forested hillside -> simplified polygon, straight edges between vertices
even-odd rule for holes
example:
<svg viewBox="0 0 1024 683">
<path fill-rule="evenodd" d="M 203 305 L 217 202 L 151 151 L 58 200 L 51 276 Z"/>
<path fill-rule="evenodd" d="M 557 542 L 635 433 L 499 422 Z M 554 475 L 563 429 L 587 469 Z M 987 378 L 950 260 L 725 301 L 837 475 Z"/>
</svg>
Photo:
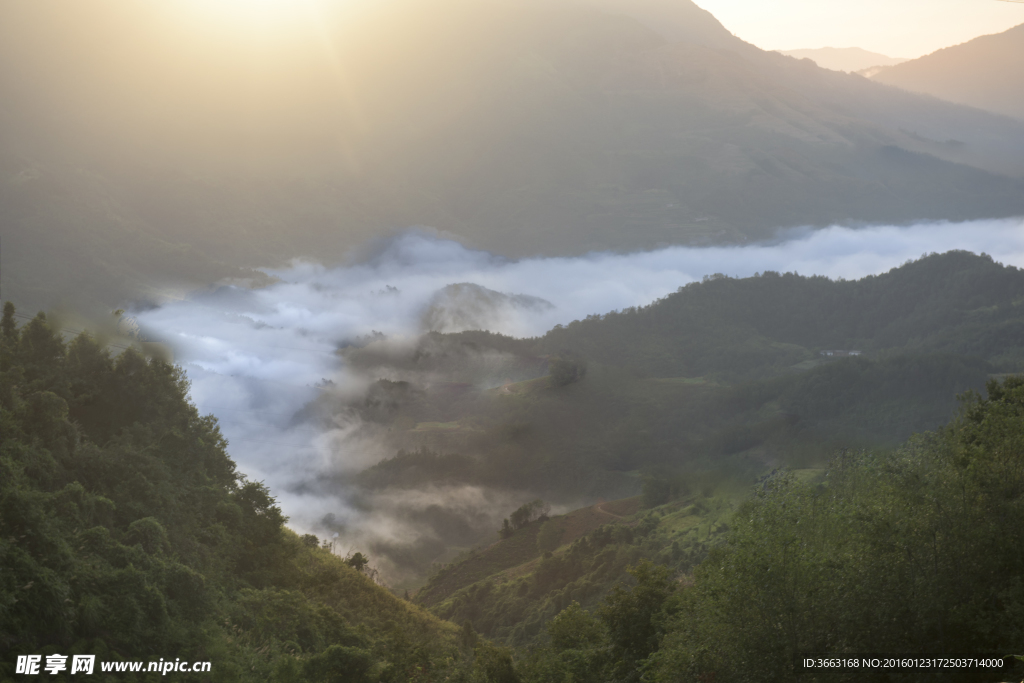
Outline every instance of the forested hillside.
<svg viewBox="0 0 1024 683">
<path fill-rule="evenodd" d="M 809 479 L 779 472 L 760 483 L 754 496 L 729 517 L 730 528 L 695 571 L 672 569 L 680 553 L 676 543 L 654 559 L 634 563 L 628 583 L 611 588 L 590 612 L 573 601 L 599 587 L 575 579 L 608 564 L 608 550 L 594 556 L 594 536 L 548 555 L 533 571 L 502 582 L 501 576 L 465 592 L 469 598 L 492 593 L 526 596 L 548 592 L 549 605 L 561 610 L 542 631 L 544 646 L 519 664 L 524 680 L 701 681 L 862 680 L 919 681 L 923 672 L 819 671 L 801 677 L 793 667 L 797 654 L 824 653 L 839 657 L 857 653 L 994 655 L 1006 663 L 1000 670 L 927 670 L 927 681 L 1017 680 L 1024 671 L 1020 647 L 1024 632 L 1024 448 L 1024 381 L 1020 377 L 988 385 L 988 398 L 967 394 L 959 414 L 947 427 L 915 439 L 892 453 L 840 451 L 819 478 Z M 609 556 L 649 557 L 652 537 L 665 532 L 666 509 L 656 508 L 642 517 L 611 528 L 605 537 L 634 540 Z M 498 602 L 485 617 L 508 614 L 510 605 Z"/>
<path fill-rule="evenodd" d="M 213 416 L 200 416 L 187 398 L 188 384 L 180 369 L 129 350 L 114 358 L 86 334 L 66 345 L 41 315 L 17 330 L 11 303 L 4 308 L 0 354 L 0 588 L 0 679 L 11 677 L 16 654 L 96 654 L 99 661 L 187 660 L 213 662 L 203 681 L 385 681 L 436 680 L 455 674 L 466 680 L 487 680 L 489 668 L 508 666 L 508 654 L 483 642 L 474 650 L 457 639 L 457 630 L 375 584 L 362 562 L 342 560 L 314 536 L 298 536 L 283 526 L 286 521 L 268 488 L 241 475 L 227 453 Z"/>
<path fill-rule="evenodd" d="M 659 653 L 647 663 L 652 681 L 675 681 L 683 671 L 693 675 L 715 671 L 728 680 L 778 680 L 799 652 L 980 653 L 1020 658 L 1024 632 L 1024 466 L 1024 377 L 988 382 L 987 399 L 975 393 L 966 394 L 957 417 L 936 432 L 920 435 L 893 453 L 840 451 L 830 465 L 822 485 L 806 485 L 787 475 L 772 476 L 732 519 L 733 528 L 726 540 L 694 573 L 694 588 L 681 592 Z M 952 671 L 930 680 L 993 680 L 992 673 Z M 848 672 L 845 680 L 866 680 L 864 672 Z M 919 673 L 889 680 L 922 680 Z M 1016 680 L 1024 670 L 1018 662 L 1015 676 L 998 680 Z"/>
<path fill-rule="evenodd" d="M 1024 455 L 1024 377 L 988 382 L 986 399 L 972 391 L 962 397 L 959 413 L 948 425 L 918 436 L 895 450 L 835 450 L 826 468 L 774 472 L 760 478 L 752 492 L 737 493 L 695 476 L 648 480 L 640 497 L 525 522 L 491 547 L 473 552 L 435 574 L 415 598 L 436 613 L 520 648 L 517 669 L 523 681 L 764 681 L 795 680 L 794 657 L 810 652 L 840 656 L 867 653 L 996 656 L 1006 664 L 995 670 L 928 672 L 935 681 L 1017 680 L 1024 668 L 1015 658 L 1024 632 Z M 921 681 L 921 670 L 881 676 L 854 670 L 813 674 L 818 681 Z"/>
<path fill-rule="evenodd" d="M 780 467 L 823 469 L 836 449 L 893 449 L 916 433 L 938 429 L 956 413 L 958 393 L 983 390 L 988 380 L 1024 371 L 1024 273 L 983 256 L 952 252 L 923 258 L 881 275 L 852 281 L 772 273 L 741 279 L 718 276 L 685 287 L 646 307 L 586 318 L 534 339 L 515 339 L 490 333 L 426 334 L 411 345 L 378 338 L 340 351 L 347 368 L 371 381 L 368 391 L 354 399 L 325 392 L 314 413 L 354 415 L 375 434 L 390 456 L 354 476 L 327 473 L 315 485 L 362 499 L 408 499 L 436 490 L 488 490 L 508 505 L 541 498 L 564 510 L 650 493 L 658 503 L 682 503 L 706 488 L 710 497 L 736 502 L 764 473 Z M 496 511 L 490 506 L 466 509 L 457 497 L 433 499 L 415 515 L 415 542 L 388 536 L 368 545 L 411 590 L 420 586 L 432 567 L 494 540 Z M 657 482 L 666 485 L 658 492 L 644 488 Z"/>
<path fill-rule="evenodd" d="M 982 389 L 990 375 L 1024 371 L 1024 272 L 963 251 L 929 256 L 881 275 L 852 281 L 774 273 L 739 280 L 715 275 L 645 307 L 591 317 L 553 330 L 539 339 L 518 340 L 480 332 L 424 336 L 414 348 L 396 354 L 382 341 L 344 350 L 346 362 L 367 374 L 399 378 L 376 383 L 358 407 L 366 420 L 390 426 L 393 443 L 408 454 L 366 473 L 365 483 L 378 488 L 400 483 L 410 467 L 421 477 L 519 487 L 557 496 L 559 489 L 616 498 L 637 489 L 622 473 L 652 467 L 716 463 L 733 472 L 770 463 L 800 464 L 804 455 L 830 446 L 897 445 L 915 432 L 934 429 L 952 417 L 957 392 Z M 473 456 L 456 466 L 415 453 L 419 448 Z"/>
<path fill-rule="evenodd" d="M 551 353 L 568 347 L 598 362 L 626 367 L 644 376 L 714 376 L 732 380 L 771 375 L 825 350 L 858 350 L 876 358 L 881 352 L 950 353 L 988 359 L 1007 371 L 1024 371 L 1024 272 L 1014 267 L 1005 267 L 988 257 L 960 251 L 925 257 L 883 274 L 852 281 L 767 272 L 758 277 L 737 279 L 715 274 L 649 306 L 593 317 L 549 332 L 539 343 Z"/>
</svg>

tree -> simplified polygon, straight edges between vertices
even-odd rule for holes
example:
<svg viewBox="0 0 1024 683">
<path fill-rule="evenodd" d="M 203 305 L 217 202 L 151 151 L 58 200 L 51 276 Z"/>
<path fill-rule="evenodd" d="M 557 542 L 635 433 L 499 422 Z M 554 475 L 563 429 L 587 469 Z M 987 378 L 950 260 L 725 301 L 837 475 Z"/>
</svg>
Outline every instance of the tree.
<svg viewBox="0 0 1024 683">
<path fill-rule="evenodd" d="M 369 559 L 360 552 L 355 552 L 354 554 L 350 554 L 345 561 L 346 564 L 360 572 L 363 572 L 365 567 L 369 563 Z"/>
<path fill-rule="evenodd" d="M 607 630 L 616 664 L 618 677 L 623 680 L 639 680 L 635 665 L 658 649 L 659 640 L 665 627 L 666 616 L 663 610 L 666 600 L 674 592 L 670 569 L 662 565 L 656 565 L 645 559 L 627 571 L 638 582 L 630 591 L 618 584 L 597 611 Z"/>
<path fill-rule="evenodd" d="M 473 650 L 478 644 L 479 638 L 470 621 L 469 620 L 465 620 L 461 629 L 459 639 L 460 645 L 466 649 Z"/>
<path fill-rule="evenodd" d="M 585 360 L 577 355 L 570 352 L 563 352 L 563 353 L 549 360 L 549 371 L 552 381 L 555 386 L 565 386 L 580 381 L 586 374 L 587 368 L 587 364 Z"/>
<path fill-rule="evenodd" d="M 12 302 L 8 301 L 4 303 L 2 322 L 0 322 L 0 333 L 5 341 L 14 341 L 17 335 L 16 324 L 14 319 L 16 310 Z"/>
<path fill-rule="evenodd" d="M 569 649 L 580 650 L 598 646 L 604 639 L 602 623 L 595 618 L 590 612 L 584 611 L 578 602 L 574 601 L 548 623 L 547 630 L 550 636 L 552 648 L 559 651 Z"/>
<path fill-rule="evenodd" d="M 320 683 L 361 683 L 370 681 L 368 673 L 373 663 L 370 653 L 363 649 L 338 645 L 332 645 L 321 653 L 307 660 L 303 667 L 304 680 Z"/>
<path fill-rule="evenodd" d="M 473 668 L 477 678 L 484 683 L 519 683 L 520 679 L 515 670 L 510 649 L 505 647 L 496 646 L 485 640 L 480 640 L 476 646 L 474 652 L 475 659 Z"/>
<path fill-rule="evenodd" d="M 510 537 L 514 534 L 515 530 L 511 525 L 508 518 L 505 518 L 503 521 L 502 528 L 498 531 L 500 538 L 505 539 Z"/>
<path fill-rule="evenodd" d="M 609 679 L 604 674 L 608 659 L 607 640 L 602 623 L 574 601 L 548 623 L 547 630 L 551 640 L 551 647 L 539 651 L 525 666 L 528 681 L 571 681 L 579 683 L 599 683 Z"/>
<path fill-rule="evenodd" d="M 523 505 L 510 515 L 511 526 L 514 531 L 524 527 L 534 520 L 542 518 L 545 519 L 550 511 L 550 504 L 546 503 L 543 500 L 537 499 Z"/>
</svg>

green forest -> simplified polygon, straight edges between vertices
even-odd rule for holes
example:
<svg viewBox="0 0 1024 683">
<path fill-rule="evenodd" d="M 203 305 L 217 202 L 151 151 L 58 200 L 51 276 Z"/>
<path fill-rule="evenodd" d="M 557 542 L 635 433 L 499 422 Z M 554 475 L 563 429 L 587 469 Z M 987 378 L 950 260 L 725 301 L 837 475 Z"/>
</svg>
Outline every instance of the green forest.
<svg viewBox="0 0 1024 683">
<path fill-rule="evenodd" d="M 91 653 L 106 661 L 173 659 L 212 661 L 212 675 L 195 673 L 196 679 L 226 681 L 382 681 L 441 680 L 459 671 L 465 680 L 486 679 L 488 670 L 508 663 L 507 652 L 484 644 L 475 658 L 459 638 L 458 629 L 394 595 L 367 576 L 360 565 L 336 556 L 314 536 L 291 533 L 271 491 L 241 475 L 227 454 L 214 417 L 200 416 L 188 398 L 188 383 L 180 369 L 127 350 L 115 358 L 85 334 L 66 345 L 41 314 L 17 330 L 12 304 L 6 303 L 2 326 L 2 440 L 0 444 L 0 613 L 0 679 L 14 679 L 14 655 Z M 115 680 L 149 680 L 117 673 Z"/>
<path fill-rule="evenodd" d="M 67 341 L 42 313 L 18 327 L 14 305 L 4 304 L 0 364 L 0 650 L 0 678 L 16 680 L 15 655 L 90 653 L 107 662 L 174 658 L 212 662 L 214 680 L 547 682 L 920 680 L 919 673 L 841 671 L 798 673 L 794 663 L 802 653 L 981 654 L 1004 657 L 1004 669 L 936 672 L 930 680 L 996 681 L 1024 675 L 1024 436 L 1024 274 L 963 252 L 924 258 L 883 275 L 853 282 L 768 273 L 747 280 L 713 276 L 649 306 L 572 323 L 533 340 L 477 332 L 426 335 L 408 356 L 385 358 L 373 342 L 342 351 L 352 366 L 427 368 L 450 379 L 442 392 L 409 381 L 381 380 L 356 405 L 366 420 L 388 426 L 410 445 L 355 477 L 363 491 L 412 489 L 426 482 L 472 484 L 535 491 L 552 501 L 569 489 L 581 490 L 590 503 L 555 514 L 544 500 L 527 500 L 483 540 L 460 519 L 437 509 L 432 521 L 444 546 L 463 550 L 452 561 L 436 562 L 437 549 L 367 547 L 342 558 L 329 540 L 291 532 L 271 490 L 239 473 L 213 416 L 198 414 L 182 369 L 130 349 L 116 354 L 85 332 Z M 383 585 L 369 560 L 391 553 L 426 578 L 407 587 Z M 493 388 L 474 389 L 471 379 L 485 375 L 502 376 Z M 829 359 L 822 350 L 860 350 L 860 355 Z M 110 680 L 149 680 L 146 674 L 118 673 Z"/>
</svg>

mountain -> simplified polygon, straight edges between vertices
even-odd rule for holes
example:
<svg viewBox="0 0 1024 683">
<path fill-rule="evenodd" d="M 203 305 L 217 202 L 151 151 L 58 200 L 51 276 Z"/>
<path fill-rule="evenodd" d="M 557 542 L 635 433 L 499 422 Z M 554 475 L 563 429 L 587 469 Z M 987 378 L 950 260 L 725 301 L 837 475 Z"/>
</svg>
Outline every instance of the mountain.
<svg viewBox="0 0 1024 683">
<path fill-rule="evenodd" d="M 793 57 L 797 59 L 810 59 L 822 68 L 838 71 L 853 72 L 859 71 L 872 67 L 892 66 L 908 60 L 904 58 L 896 58 L 854 47 L 848 48 L 840 48 L 827 47 L 814 49 L 778 50 L 781 54 Z"/>
<path fill-rule="evenodd" d="M 368 346 L 348 351 L 350 365 L 409 380 L 379 382 L 365 414 L 420 442 L 361 473 L 358 485 L 410 499 L 431 487 L 466 485 L 517 491 L 523 504 L 472 544 L 449 516 L 434 511 L 436 534 L 464 552 L 433 568 L 413 599 L 435 614 L 532 653 L 516 663 L 525 680 L 636 680 L 621 663 L 650 656 L 644 669 L 663 681 L 677 681 L 680 671 L 727 671 L 737 651 L 759 659 L 767 680 L 784 679 L 791 672 L 792 652 L 824 639 L 906 648 L 933 641 L 940 621 L 950 631 L 943 648 L 992 646 L 999 632 L 955 617 L 947 586 L 966 571 L 960 589 L 976 596 L 975 606 L 1017 634 L 1016 610 L 980 597 L 993 591 L 985 573 L 1004 570 L 1007 582 L 1020 575 L 1020 545 L 1002 544 L 998 560 L 980 549 L 1005 534 L 1020 537 L 1020 444 L 1024 414 L 1024 316 L 1024 272 L 972 254 L 951 251 L 853 282 L 768 272 L 742 280 L 713 275 L 643 308 L 580 320 L 537 339 L 518 340 L 480 332 L 427 336 L 402 359 Z M 433 379 L 454 359 L 540 354 L 547 354 L 549 375 L 493 387 L 465 375 L 460 393 L 416 382 L 416 375 Z M 590 369 L 570 382 L 556 382 L 552 368 L 558 359 L 587 360 Z M 654 632 L 629 654 L 621 609 Z M 948 506 L 963 498 L 962 483 L 971 490 L 969 502 L 952 521 Z M 779 614 L 787 614 L 793 635 L 778 635 Z M 536 494 L 556 504 L 552 514 L 529 500 Z M 928 599 L 900 589 L 910 583 L 927 587 Z M 759 599 L 776 605 L 766 615 L 749 606 Z M 940 528 L 959 540 L 932 546 Z M 929 546 L 927 572 L 916 563 Z M 907 575 L 892 572 L 893 563 L 906 563 Z M 949 608 L 932 610 L 940 598 Z"/>
<path fill-rule="evenodd" d="M 357 475 L 325 475 L 308 484 L 338 495 L 357 489 L 361 500 L 379 500 L 382 514 L 393 500 L 430 500 L 430 508 L 415 513 L 416 543 L 386 537 L 369 541 L 368 549 L 411 588 L 436 563 L 494 539 L 494 504 L 478 507 L 453 492 L 451 502 L 430 498 L 429 491 L 486 491 L 488 501 L 545 499 L 562 510 L 640 494 L 647 478 L 702 481 L 725 490 L 742 489 L 774 467 L 816 468 L 837 449 L 892 448 L 916 433 L 937 428 L 956 412 L 958 393 L 982 390 L 990 377 L 1024 372 L 1024 272 L 965 252 L 925 257 L 879 276 L 849 282 L 771 272 L 741 279 L 714 277 L 687 286 L 649 306 L 598 316 L 556 327 L 538 339 L 517 339 L 484 332 L 428 333 L 411 344 L 379 339 L 341 351 L 347 370 L 370 381 L 364 396 L 321 396 L 314 414 L 358 416 L 364 426 L 380 435 L 381 452 L 395 454 Z M 575 371 L 557 375 L 564 365 Z"/>
<path fill-rule="evenodd" d="M 772 235 L 779 226 L 1004 216 L 1024 213 L 1024 123 L 919 96 L 757 48 L 734 37 L 709 14 L 686 0 L 513 2 L 465 0 L 392 0 L 355 10 L 345 3 L 324 3 L 317 24 L 285 23 L 273 34 L 249 33 L 183 19 L 173 7 L 106 0 L 58 14 L 37 3 L 7 3 L 0 7 L 0 88 L 7 94 L 0 115 L 0 220 L 4 247 L 0 275 L 5 295 L 27 304 L 107 307 L 170 295 L 223 278 L 252 279 L 251 268 L 279 265 L 296 256 L 339 261 L 354 247 L 393 229 L 425 224 L 504 256 L 645 249 L 665 244 L 739 243 Z"/>
<path fill-rule="evenodd" d="M 920 58 L 864 74 L 874 81 L 1012 117 L 1024 121 L 1024 23 L 999 34 L 982 36 L 962 44 L 942 49 Z"/>
</svg>

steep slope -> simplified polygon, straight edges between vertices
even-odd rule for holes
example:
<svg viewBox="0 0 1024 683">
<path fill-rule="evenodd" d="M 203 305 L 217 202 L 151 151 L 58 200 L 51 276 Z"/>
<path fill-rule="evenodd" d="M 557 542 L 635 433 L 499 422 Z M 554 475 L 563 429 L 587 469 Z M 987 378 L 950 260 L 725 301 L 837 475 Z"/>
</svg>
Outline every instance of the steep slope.
<svg viewBox="0 0 1024 683">
<path fill-rule="evenodd" d="M 115 359 L 84 334 L 66 346 L 41 315 L 17 330 L 13 306 L 6 304 L 0 334 L 0 521 L 0 646 L 9 655 L 0 665 L 0 679 L 13 679 L 15 655 L 64 652 L 96 654 L 96 674 L 104 662 L 164 660 L 208 661 L 217 680 L 333 680 L 340 670 L 348 681 L 397 681 L 415 680 L 416 672 L 450 671 L 457 650 L 456 629 L 393 595 L 353 563 L 345 561 L 311 535 L 300 537 L 283 526 L 285 519 L 267 488 L 242 476 L 227 454 L 214 417 L 201 417 L 187 398 L 188 383 L 179 369 L 127 350 Z"/>
<path fill-rule="evenodd" d="M 649 504 L 639 511 L 640 497 L 602 504 L 533 522 L 509 537 L 440 569 L 413 599 L 434 613 L 457 623 L 468 621 L 482 634 L 518 646 L 543 644 L 545 623 L 575 601 L 587 608 L 597 606 L 616 584 L 628 579 L 628 567 L 644 560 L 660 562 L 679 572 L 691 572 L 707 555 L 710 549 L 721 543 L 731 512 L 744 494 L 730 496 L 706 486 L 703 493 L 678 492 L 675 499 L 665 504 Z M 588 519 L 579 527 L 580 518 L 586 518 L 596 509 L 602 518 L 597 524 Z M 621 516 L 600 510 L 623 508 Z M 820 472 L 807 472 L 812 478 Z"/>
<path fill-rule="evenodd" d="M 1002 33 L 980 37 L 962 44 L 939 50 L 926 56 L 883 69 L 873 70 L 868 75 L 873 81 L 936 97 L 1024 120 L 1024 23 Z"/>
<path fill-rule="evenodd" d="M 0 221 L 3 247 L 0 253 L 0 281 L 6 299 L 18 302 L 28 308 L 57 306 L 92 313 L 107 314 L 113 306 L 177 296 L 225 278 L 265 282 L 268 277 L 262 273 L 230 264 L 211 256 L 201 244 L 176 241 L 119 198 L 123 190 L 107 178 L 93 174 L 76 173 L 71 169 L 55 169 L 0 154 Z"/>
</svg>

